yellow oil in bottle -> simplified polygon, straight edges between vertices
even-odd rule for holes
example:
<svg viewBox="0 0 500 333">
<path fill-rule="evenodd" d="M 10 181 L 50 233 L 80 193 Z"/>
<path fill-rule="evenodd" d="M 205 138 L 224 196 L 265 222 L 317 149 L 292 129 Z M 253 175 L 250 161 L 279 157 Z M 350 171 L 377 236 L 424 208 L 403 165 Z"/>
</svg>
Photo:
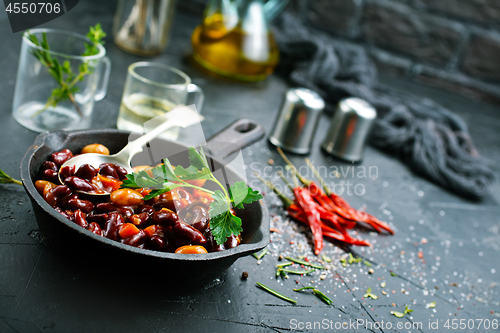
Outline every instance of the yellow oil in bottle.
<svg viewBox="0 0 500 333">
<path fill-rule="evenodd" d="M 196 28 L 192 35 L 193 56 L 194 60 L 202 66 L 210 71 L 223 76 L 245 81 L 257 81 L 262 80 L 272 73 L 279 60 L 279 51 L 273 36 L 269 31 L 261 29 L 256 29 L 244 31 L 239 24 L 229 31 L 224 24 L 222 15 L 218 12 L 204 19 L 203 23 Z"/>
</svg>

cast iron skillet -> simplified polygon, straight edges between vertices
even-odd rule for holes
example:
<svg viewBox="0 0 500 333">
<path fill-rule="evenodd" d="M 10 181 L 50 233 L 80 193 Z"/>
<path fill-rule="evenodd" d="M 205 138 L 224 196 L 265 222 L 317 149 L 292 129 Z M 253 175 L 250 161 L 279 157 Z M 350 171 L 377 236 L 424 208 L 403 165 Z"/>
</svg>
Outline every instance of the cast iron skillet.
<svg viewBox="0 0 500 333">
<path fill-rule="evenodd" d="M 21 164 L 21 175 L 24 186 L 31 200 L 35 216 L 45 243 L 59 252 L 70 254 L 70 260 L 83 260 L 82 265 L 93 265 L 98 262 L 116 272 L 130 273 L 135 270 L 145 276 L 154 276 L 186 282 L 208 282 L 228 268 L 238 258 L 255 252 L 265 247 L 269 241 L 269 213 L 263 200 L 247 205 L 244 210 L 237 210 L 237 214 L 242 220 L 243 227 L 242 242 L 239 246 L 224 251 L 200 255 L 174 254 L 136 248 L 96 235 L 65 218 L 48 205 L 35 188 L 34 183 L 40 176 L 40 166 L 54 152 L 66 148 L 76 153 L 87 144 L 100 143 L 109 148 L 111 154 L 120 150 L 129 140 L 130 132 L 108 129 L 68 132 L 48 132 L 40 134 L 26 153 Z M 208 147 L 220 157 L 225 157 L 236 149 L 247 145 L 261 138 L 264 133 L 261 126 L 248 120 L 240 119 L 217 134 L 207 141 Z M 132 165 L 144 164 L 140 160 L 150 161 L 151 150 L 165 150 L 161 153 L 155 152 L 155 156 L 169 157 L 173 165 L 184 165 L 188 162 L 186 146 L 175 142 L 158 139 L 152 142 L 150 150 L 146 149 L 134 158 Z M 226 167 L 226 174 L 229 184 L 243 179 L 232 170 Z M 213 158 L 215 169 L 221 168 L 222 160 Z M 216 144 L 215 141 L 227 141 L 223 144 Z M 92 257 L 97 260 L 84 260 Z"/>
</svg>

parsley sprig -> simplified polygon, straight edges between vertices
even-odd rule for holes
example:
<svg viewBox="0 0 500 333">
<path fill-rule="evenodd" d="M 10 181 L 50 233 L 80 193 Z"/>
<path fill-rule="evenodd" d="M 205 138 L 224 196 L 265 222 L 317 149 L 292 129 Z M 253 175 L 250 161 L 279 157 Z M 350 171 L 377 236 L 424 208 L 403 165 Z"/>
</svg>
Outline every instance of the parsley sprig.
<svg viewBox="0 0 500 333">
<path fill-rule="evenodd" d="M 51 76 L 57 81 L 58 87 L 53 89 L 44 107 L 31 116 L 34 117 L 51 107 L 55 107 L 62 101 L 69 99 L 79 114 L 82 114 L 79 106 L 75 99 L 74 94 L 79 91 L 79 87 L 74 85 L 83 80 L 87 75 L 92 73 L 94 69 L 89 63 L 89 60 L 83 61 L 79 66 L 77 74 L 72 71 L 70 61 L 66 60 L 61 64 L 59 60 L 51 55 L 49 51 L 50 49 L 45 31 L 42 35 L 42 39 L 40 42 L 37 37 L 28 31 L 27 34 L 29 41 L 43 49 L 35 49 L 31 52 L 48 71 Z M 93 27 L 91 26 L 87 35 L 91 43 L 85 43 L 85 50 L 82 56 L 91 56 L 99 53 L 98 45 L 105 43 L 101 40 L 106 37 L 106 33 L 101 28 L 100 22 Z"/>
<path fill-rule="evenodd" d="M 174 168 L 168 159 L 163 160 L 164 163 L 151 169 L 152 176 L 143 170 L 136 173 L 128 174 L 120 187 L 125 188 L 147 188 L 153 190 L 143 200 L 148 200 L 179 187 L 183 187 L 194 188 L 209 193 L 214 201 L 210 205 L 209 211 L 211 231 L 217 244 L 222 244 L 232 235 L 238 236 L 242 232 L 241 219 L 230 212 L 231 206 L 240 209 L 244 209 L 244 204 L 248 204 L 264 197 L 261 194 L 249 187 L 242 181 L 237 182 L 230 186 L 228 191 L 213 174 L 211 170 L 206 156 L 202 148 L 198 151 L 191 146 L 188 151 L 190 166 L 186 168 L 179 165 Z M 214 191 L 191 184 L 187 181 L 203 179 L 213 182 L 221 188 Z"/>
</svg>

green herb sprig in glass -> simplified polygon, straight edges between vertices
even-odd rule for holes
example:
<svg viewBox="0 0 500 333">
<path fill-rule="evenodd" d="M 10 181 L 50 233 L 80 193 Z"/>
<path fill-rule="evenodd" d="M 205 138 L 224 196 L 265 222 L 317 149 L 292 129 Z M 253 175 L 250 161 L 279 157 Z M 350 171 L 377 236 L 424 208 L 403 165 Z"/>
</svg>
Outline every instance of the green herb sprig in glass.
<svg viewBox="0 0 500 333">
<path fill-rule="evenodd" d="M 74 94 L 80 89 L 75 85 L 84 79 L 88 75 L 92 73 L 93 69 L 88 60 L 85 60 L 78 68 L 78 73 L 73 72 L 69 61 L 65 61 L 61 64 L 57 58 L 51 56 L 50 50 L 45 31 L 42 35 L 42 39 L 40 42 L 37 37 L 28 31 L 27 34 L 29 41 L 43 49 L 36 49 L 31 52 L 48 71 L 51 76 L 56 80 L 58 87 L 53 89 L 51 94 L 45 104 L 44 108 L 34 113 L 31 117 L 35 117 L 50 107 L 56 107 L 61 101 L 70 100 L 79 115 L 83 115 L 75 99 Z M 90 39 L 90 43 L 85 43 L 85 50 L 82 56 L 91 56 L 99 53 L 98 45 L 103 45 L 106 34 L 101 28 L 100 22 L 93 27 L 91 26 L 86 36 Z"/>
</svg>

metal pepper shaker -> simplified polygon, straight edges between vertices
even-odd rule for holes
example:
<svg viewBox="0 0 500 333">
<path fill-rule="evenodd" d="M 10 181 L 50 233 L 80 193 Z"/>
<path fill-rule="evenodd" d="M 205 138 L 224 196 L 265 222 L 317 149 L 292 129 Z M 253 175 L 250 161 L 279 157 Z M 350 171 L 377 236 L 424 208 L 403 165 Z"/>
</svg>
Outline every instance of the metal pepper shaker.
<svg viewBox="0 0 500 333">
<path fill-rule="evenodd" d="M 286 91 L 283 99 L 282 104 L 269 139 L 272 144 L 290 152 L 300 154 L 306 154 L 310 152 L 312 141 L 322 112 L 325 106 L 324 100 L 315 92 L 305 88 L 291 88 Z"/>
<path fill-rule="evenodd" d="M 359 98 L 354 98 L 350 97 L 341 100 L 338 104 L 337 109 L 333 117 L 329 131 L 322 144 L 322 148 L 329 154 L 339 158 L 353 162 L 358 162 L 362 160 L 365 146 L 370 130 L 376 117 L 376 110 L 367 102 Z"/>
</svg>

